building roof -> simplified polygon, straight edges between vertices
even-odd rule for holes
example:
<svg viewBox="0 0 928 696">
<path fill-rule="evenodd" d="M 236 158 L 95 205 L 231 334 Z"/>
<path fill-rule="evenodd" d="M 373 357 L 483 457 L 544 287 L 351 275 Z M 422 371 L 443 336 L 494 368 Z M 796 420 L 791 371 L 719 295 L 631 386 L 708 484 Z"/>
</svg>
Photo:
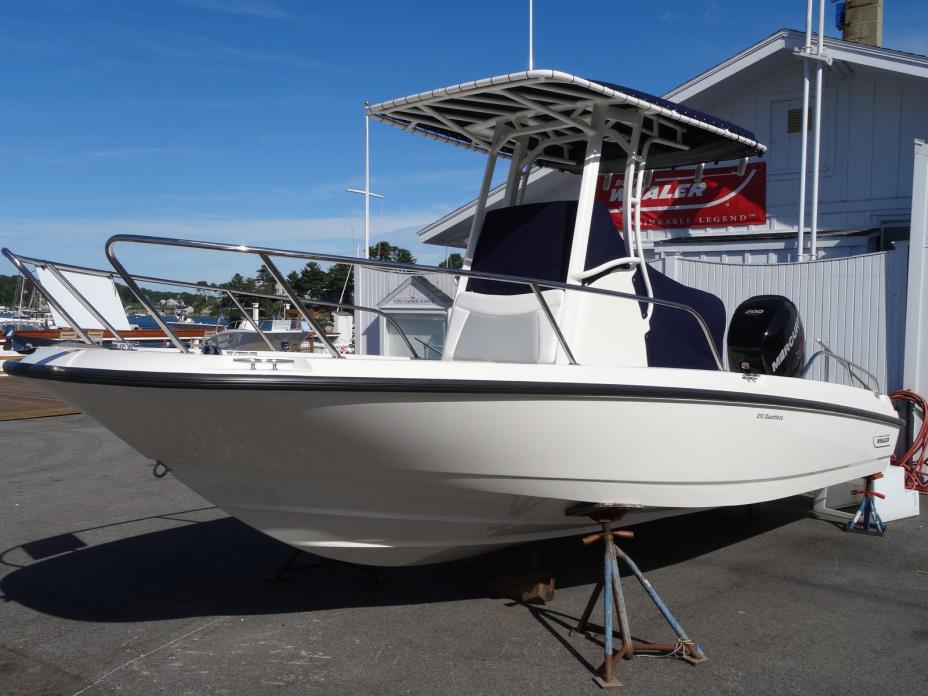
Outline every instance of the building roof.
<svg viewBox="0 0 928 696">
<path fill-rule="evenodd" d="M 785 64 L 794 58 L 805 42 L 804 32 L 791 29 L 782 29 L 668 92 L 664 97 L 677 101 L 685 101 L 722 82 L 738 76 L 748 81 L 754 78 L 746 73 L 763 61 L 763 71 L 769 72 L 771 60 Z M 881 47 L 877 47 L 826 37 L 824 41 L 824 51 L 834 69 L 844 74 L 850 74 L 855 67 L 888 71 L 918 78 L 928 79 L 928 57 Z"/>
<path fill-rule="evenodd" d="M 586 153 L 586 142 L 596 130 L 589 122 L 595 107 L 604 107 L 606 135 L 602 150 L 602 171 L 609 172 L 625 170 L 628 142 L 633 136 L 633 123 L 645 123 L 636 139 L 638 152 L 648 152 L 648 162 L 663 168 L 759 155 L 767 150 L 752 133 L 729 122 L 657 96 L 607 82 L 598 82 L 554 70 L 529 70 L 451 86 L 366 107 L 371 118 L 421 135 L 478 151 L 489 151 L 499 123 L 508 129 L 498 151 L 509 157 L 519 147 L 524 147 L 528 161 L 539 166 L 573 172 L 582 170 Z"/>
</svg>

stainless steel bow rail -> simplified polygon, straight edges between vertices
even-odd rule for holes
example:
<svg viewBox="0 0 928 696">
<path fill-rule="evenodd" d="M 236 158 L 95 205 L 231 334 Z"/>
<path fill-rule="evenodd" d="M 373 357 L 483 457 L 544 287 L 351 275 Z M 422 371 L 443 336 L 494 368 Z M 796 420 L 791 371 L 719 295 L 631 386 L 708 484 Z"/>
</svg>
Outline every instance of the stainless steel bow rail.
<svg viewBox="0 0 928 696">
<path fill-rule="evenodd" d="M 35 276 L 29 269 L 29 265 L 40 268 L 46 268 L 85 309 L 119 342 L 131 337 L 131 332 L 118 331 L 67 278 L 63 272 L 69 272 L 107 278 L 114 281 L 121 276 L 115 272 L 18 255 L 5 247 L 2 252 L 13 264 L 24 278 L 28 279 L 73 328 L 83 342 L 94 345 L 94 340 L 87 334 L 64 308 L 61 303 Z M 247 290 L 205 286 L 185 281 L 133 274 L 132 279 L 138 282 L 186 288 L 223 295 L 238 309 L 271 351 L 277 350 L 265 333 L 237 298 L 245 297 L 282 301 L 290 300 L 286 296 Z M 306 304 L 372 312 L 384 318 L 397 332 L 414 359 L 420 357 L 399 323 L 387 313 L 377 308 L 356 305 L 349 303 L 300 298 Z M 136 298 L 160 326 L 166 324 L 145 296 L 130 288 Z"/>
<path fill-rule="evenodd" d="M 811 356 L 804 367 L 801 377 L 806 378 L 815 363 L 822 357 L 824 362 L 831 360 L 835 361 L 845 369 L 850 383 L 858 382 L 863 388 L 882 394 L 882 389 L 878 378 L 862 366 L 847 359 L 831 351 L 828 345 L 817 338 L 816 342 L 823 348 Z M 868 382 L 864 381 L 855 371 L 856 370 L 868 378 Z M 825 381 L 828 381 L 826 373 Z"/>
<path fill-rule="evenodd" d="M 160 316 L 136 281 L 147 282 L 144 278 L 131 275 L 115 254 L 115 245 L 122 243 L 130 243 L 245 254 L 258 257 L 284 292 L 286 298 L 318 334 L 333 358 L 340 359 L 344 357 L 305 308 L 306 304 L 328 304 L 319 301 L 300 298 L 274 263 L 272 257 L 356 266 L 414 274 L 436 273 L 469 278 L 474 278 L 529 287 L 539 302 L 541 308 L 570 364 L 578 363 L 548 305 L 541 293 L 541 289 L 555 289 L 601 295 L 666 307 L 685 312 L 693 317 L 701 329 L 718 370 L 724 371 L 723 364 L 705 320 L 695 309 L 684 304 L 629 293 L 532 278 L 458 269 L 449 269 L 413 264 L 405 264 L 335 255 L 213 242 L 138 235 L 115 235 L 107 241 L 105 249 L 108 259 L 122 279 L 177 348 L 184 353 L 190 351 Z M 354 306 L 355 309 L 384 314 L 372 308 Z M 331 306 L 350 307 L 342 303 L 327 303 Z M 406 345 L 416 354 L 406 338 Z"/>
</svg>

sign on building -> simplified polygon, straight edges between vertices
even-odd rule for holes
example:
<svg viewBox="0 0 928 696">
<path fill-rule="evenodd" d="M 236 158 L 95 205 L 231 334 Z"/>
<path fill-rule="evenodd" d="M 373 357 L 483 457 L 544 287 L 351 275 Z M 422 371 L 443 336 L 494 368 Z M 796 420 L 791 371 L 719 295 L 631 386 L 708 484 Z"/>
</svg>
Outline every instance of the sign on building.
<svg viewBox="0 0 928 696">
<path fill-rule="evenodd" d="M 705 168 L 701 181 L 696 182 L 694 169 L 656 170 L 649 187 L 642 190 L 641 227 L 659 229 L 740 226 L 766 223 L 766 162 L 747 165 L 743 176 L 738 176 L 737 166 Z M 624 176 L 620 174 L 600 175 L 597 200 L 608 205 L 616 227 L 622 230 Z"/>
</svg>

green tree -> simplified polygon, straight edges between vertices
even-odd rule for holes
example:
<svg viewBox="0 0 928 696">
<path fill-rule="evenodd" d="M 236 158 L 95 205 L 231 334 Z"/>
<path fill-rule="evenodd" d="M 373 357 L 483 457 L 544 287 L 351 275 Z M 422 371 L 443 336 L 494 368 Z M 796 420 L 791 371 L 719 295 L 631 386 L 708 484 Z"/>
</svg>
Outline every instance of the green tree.
<svg viewBox="0 0 928 696">
<path fill-rule="evenodd" d="M 461 254 L 457 253 L 451 253 L 445 260 L 438 264 L 439 268 L 459 269 L 463 267 L 463 258 Z"/>
<path fill-rule="evenodd" d="M 354 279 L 353 266 L 346 264 L 333 264 L 329 269 L 327 273 L 325 293 L 325 299 L 331 301 L 342 301 L 350 304 L 353 303 Z"/>
<path fill-rule="evenodd" d="M 416 259 L 412 252 L 404 248 L 392 245 L 388 242 L 384 241 L 380 241 L 369 248 L 370 258 L 399 263 L 413 264 L 416 263 Z"/>
<path fill-rule="evenodd" d="M 14 275 L 0 275 L 0 305 L 11 307 L 15 305 L 17 300 L 16 291 L 18 280 L 18 276 Z"/>
<path fill-rule="evenodd" d="M 247 278 L 236 272 L 231 279 L 226 283 L 221 284 L 220 287 L 236 290 L 240 290 L 251 291 L 256 290 L 256 281 L 252 278 Z"/>
<path fill-rule="evenodd" d="M 255 280 L 257 291 L 269 294 L 273 294 L 276 290 L 277 284 L 274 278 L 266 266 L 262 265 L 257 269 Z"/>
<path fill-rule="evenodd" d="M 316 261 L 309 261 L 299 272 L 296 282 L 292 285 L 299 295 L 317 298 L 321 298 L 325 291 L 327 282 L 327 274 Z"/>
</svg>

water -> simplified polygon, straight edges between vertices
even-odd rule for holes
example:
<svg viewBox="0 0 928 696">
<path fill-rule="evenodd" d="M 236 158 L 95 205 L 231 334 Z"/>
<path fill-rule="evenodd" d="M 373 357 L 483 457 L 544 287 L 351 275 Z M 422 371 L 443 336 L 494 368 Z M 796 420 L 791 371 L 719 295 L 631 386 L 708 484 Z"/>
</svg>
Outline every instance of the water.
<svg viewBox="0 0 928 696">
<path fill-rule="evenodd" d="M 163 317 L 166 321 L 171 322 L 182 321 L 188 318 L 194 323 L 215 326 L 219 320 L 216 316 L 193 315 L 184 318 L 168 315 Z M 158 327 L 154 320 L 148 315 L 132 314 L 127 316 L 130 323 L 143 329 L 157 329 Z"/>
</svg>

